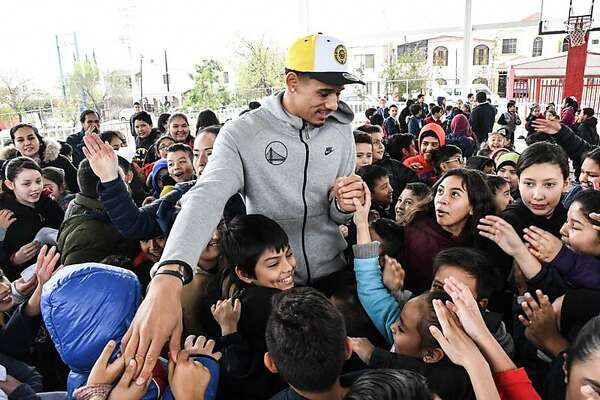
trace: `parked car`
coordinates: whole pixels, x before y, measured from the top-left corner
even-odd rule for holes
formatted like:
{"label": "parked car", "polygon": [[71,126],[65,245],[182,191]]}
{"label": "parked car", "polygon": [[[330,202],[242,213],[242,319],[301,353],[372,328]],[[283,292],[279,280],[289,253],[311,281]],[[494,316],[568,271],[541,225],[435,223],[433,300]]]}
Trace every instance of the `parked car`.
{"label": "parked car", "polygon": [[122,109],[119,114],[119,119],[122,121],[129,121],[131,117],[134,113],[134,109],[132,108],[124,108],[126,109]]}

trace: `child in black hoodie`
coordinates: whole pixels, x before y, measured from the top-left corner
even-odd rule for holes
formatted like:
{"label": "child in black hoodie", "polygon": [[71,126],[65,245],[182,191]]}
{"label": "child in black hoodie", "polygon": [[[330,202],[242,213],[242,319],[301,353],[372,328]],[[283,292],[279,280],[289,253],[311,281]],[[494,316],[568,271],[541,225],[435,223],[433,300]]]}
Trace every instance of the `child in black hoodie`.
{"label": "child in black hoodie", "polygon": [[271,299],[275,295],[294,286],[293,276],[296,265],[296,261],[289,245],[288,237],[283,229],[274,221],[264,216],[254,214],[234,218],[223,230],[221,238],[221,251],[231,269],[232,278],[238,283],[239,289],[231,298],[218,301],[211,310],[221,329],[220,350],[223,355],[221,362],[222,372],[219,393],[222,399],[267,399],[285,388],[286,384],[281,377],[268,371],[263,363],[263,356],[267,350],[265,342],[265,331],[271,308]]}

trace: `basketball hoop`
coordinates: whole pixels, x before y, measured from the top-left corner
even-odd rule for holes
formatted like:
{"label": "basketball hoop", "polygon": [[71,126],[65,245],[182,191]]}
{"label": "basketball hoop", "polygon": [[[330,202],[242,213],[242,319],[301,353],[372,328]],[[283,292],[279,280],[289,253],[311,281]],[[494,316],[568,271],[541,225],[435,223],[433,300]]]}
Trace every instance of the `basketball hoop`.
{"label": "basketball hoop", "polygon": [[593,21],[591,15],[585,15],[581,16],[575,16],[569,17],[569,19],[566,23],[566,29],[569,36],[570,44],[571,48],[572,47],[580,46],[586,43],[586,35],[591,27]]}

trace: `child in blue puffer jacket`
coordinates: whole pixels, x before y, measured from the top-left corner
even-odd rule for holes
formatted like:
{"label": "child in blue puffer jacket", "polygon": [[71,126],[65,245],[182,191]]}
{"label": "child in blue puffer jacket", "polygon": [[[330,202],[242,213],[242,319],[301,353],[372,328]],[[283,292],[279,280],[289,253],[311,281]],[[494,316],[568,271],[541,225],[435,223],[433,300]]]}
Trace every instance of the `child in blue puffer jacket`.
{"label": "child in blue puffer jacket", "polygon": [[[160,362],[155,368],[153,376],[148,385],[139,386],[134,383],[138,363],[145,361],[140,359],[124,360],[117,350],[117,343],[122,339],[141,301],[140,285],[134,273],[124,269],[95,263],[69,265],[60,269],[44,286],[41,305],[43,319],[50,335],[61,357],[70,369],[67,386],[67,399],[114,398],[172,399],[184,390],[188,393],[204,394],[204,400],[215,399],[219,377],[218,354],[212,352],[214,341],[207,341],[203,338],[188,338],[184,349],[176,357],[177,363]],[[186,379],[181,378],[186,372],[190,374]],[[201,355],[193,360],[190,355]],[[83,293],[86,301],[81,301]]]}

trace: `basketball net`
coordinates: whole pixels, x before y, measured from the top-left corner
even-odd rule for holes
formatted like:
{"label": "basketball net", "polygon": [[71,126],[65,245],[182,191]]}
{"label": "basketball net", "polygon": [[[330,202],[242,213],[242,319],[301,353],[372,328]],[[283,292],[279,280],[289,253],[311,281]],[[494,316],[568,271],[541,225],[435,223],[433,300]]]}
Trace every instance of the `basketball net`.
{"label": "basketball net", "polygon": [[586,43],[586,35],[590,28],[592,23],[592,18],[588,15],[583,16],[575,16],[570,18],[566,23],[566,27],[570,42],[570,46],[573,47],[580,46]]}

